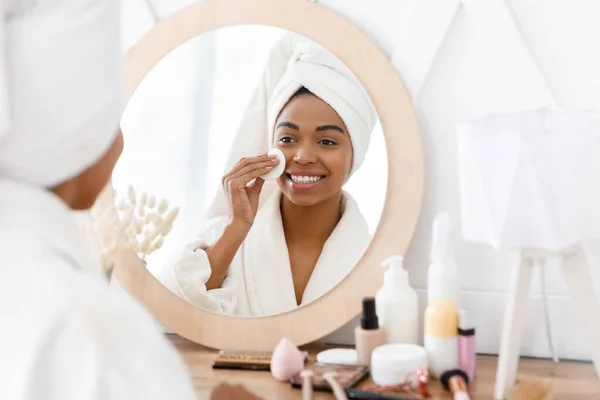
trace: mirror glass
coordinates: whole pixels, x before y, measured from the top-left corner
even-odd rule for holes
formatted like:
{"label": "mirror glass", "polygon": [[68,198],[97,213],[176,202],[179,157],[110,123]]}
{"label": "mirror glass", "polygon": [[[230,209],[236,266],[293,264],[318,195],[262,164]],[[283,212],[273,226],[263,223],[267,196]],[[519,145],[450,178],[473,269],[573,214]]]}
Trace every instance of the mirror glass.
{"label": "mirror glass", "polygon": [[[374,107],[360,82],[332,52],[302,36],[274,27],[248,25],[218,29],[189,40],[165,56],[142,81],[128,103],[121,124],[126,146],[112,177],[120,217],[132,247],[149,271],[166,287],[185,300],[213,312],[243,317],[259,317],[287,312],[316,300],[339,284],[361,258],[377,228],[385,200],[387,177],[387,157],[384,138]],[[282,158],[273,162],[267,153],[279,149]],[[261,179],[268,173],[272,175],[282,170],[276,179]]]}

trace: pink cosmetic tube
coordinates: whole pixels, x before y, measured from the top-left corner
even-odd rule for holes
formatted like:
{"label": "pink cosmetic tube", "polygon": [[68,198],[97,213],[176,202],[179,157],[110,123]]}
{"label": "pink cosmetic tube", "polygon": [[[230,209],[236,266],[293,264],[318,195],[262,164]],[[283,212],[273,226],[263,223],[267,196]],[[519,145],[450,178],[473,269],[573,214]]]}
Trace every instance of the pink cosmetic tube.
{"label": "pink cosmetic tube", "polygon": [[459,336],[458,340],[459,344],[459,368],[465,372],[469,378],[469,382],[473,381],[475,377],[476,361],[475,338],[475,328],[469,324],[466,311],[461,309],[460,311],[459,332]]}

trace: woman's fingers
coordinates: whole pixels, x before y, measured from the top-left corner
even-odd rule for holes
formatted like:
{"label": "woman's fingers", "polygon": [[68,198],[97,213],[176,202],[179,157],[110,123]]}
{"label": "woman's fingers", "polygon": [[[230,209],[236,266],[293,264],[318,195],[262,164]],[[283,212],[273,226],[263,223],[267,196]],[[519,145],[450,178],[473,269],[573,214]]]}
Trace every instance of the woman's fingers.
{"label": "woman's fingers", "polygon": [[256,180],[260,179],[260,176],[264,175],[270,171],[273,167],[269,166],[269,167],[260,168],[252,170],[243,174],[239,174],[239,176],[231,177],[224,182],[229,189],[245,189],[246,187],[252,180]]}
{"label": "woman's fingers", "polygon": [[258,195],[259,195],[261,191],[265,181],[262,178],[258,177],[249,185],[247,185],[247,189],[251,191],[252,191]]}
{"label": "woman's fingers", "polygon": [[245,168],[249,166],[261,163],[267,163],[273,160],[277,160],[277,156],[262,155],[256,157],[242,158],[231,170],[230,174],[234,175],[238,173]]}
{"label": "woman's fingers", "polygon": [[242,158],[222,179],[223,184],[235,177],[239,177],[250,171],[256,169],[252,167],[261,168],[265,168],[269,166],[273,167],[278,164],[278,160],[276,156],[262,155],[261,156],[246,158]]}
{"label": "woman's fingers", "polygon": [[[258,176],[260,176],[274,168],[278,164],[279,160],[275,159],[276,160],[269,160],[265,162],[259,162],[248,165],[240,170],[235,174],[231,175],[231,179],[237,179],[245,177],[251,175],[255,175],[254,177],[248,180],[248,182]],[[258,175],[253,174],[257,171],[263,172]]]}

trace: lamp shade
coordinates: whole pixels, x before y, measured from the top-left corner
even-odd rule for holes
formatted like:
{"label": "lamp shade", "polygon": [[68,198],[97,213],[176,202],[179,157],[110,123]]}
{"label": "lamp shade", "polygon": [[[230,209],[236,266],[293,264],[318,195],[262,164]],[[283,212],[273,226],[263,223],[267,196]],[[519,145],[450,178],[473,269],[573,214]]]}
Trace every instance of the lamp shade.
{"label": "lamp shade", "polygon": [[497,249],[537,249],[561,251],[585,239],[600,238],[600,120],[597,113],[590,111],[559,111],[539,109],[515,113],[491,115],[482,119],[458,124],[457,133],[459,182],[461,203],[462,233],[465,240],[488,243]]}

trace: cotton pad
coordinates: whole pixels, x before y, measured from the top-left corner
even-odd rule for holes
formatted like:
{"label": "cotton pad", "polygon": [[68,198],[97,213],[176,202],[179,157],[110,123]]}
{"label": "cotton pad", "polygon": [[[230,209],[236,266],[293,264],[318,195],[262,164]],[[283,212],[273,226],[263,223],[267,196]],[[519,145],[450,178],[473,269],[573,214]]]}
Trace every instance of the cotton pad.
{"label": "cotton pad", "polygon": [[268,155],[275,155],[279,159],[279,163],[268,173],[260,177],[265,180],[272,180],[276,179],[281,176],[285,169],[286,163],[285,157],[281,150],[276,148],[272,148],[268,153]]}
{"label": "cotton pad", "polygon": [[357,353],[355,349],[334,348],[334,349],[325,350],[317,354],[317,362],[325,364],[350,365],[358,365],[357,357]]}

